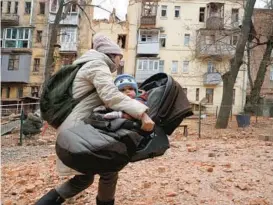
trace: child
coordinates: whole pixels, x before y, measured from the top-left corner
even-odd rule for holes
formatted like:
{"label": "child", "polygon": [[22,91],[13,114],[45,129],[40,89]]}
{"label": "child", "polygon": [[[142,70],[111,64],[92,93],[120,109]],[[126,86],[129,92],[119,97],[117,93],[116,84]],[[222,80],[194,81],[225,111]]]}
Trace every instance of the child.
{"label": "child", "polygon": [[[139,90],[138,91],[138,87],[136,81],[133,76],[127,74],[118,75],[114,82],[115,84],[121,92],[133,99],[135,99],[142,103],[146,105],[147,103],[147,94],[145,91]],[[131,116],[123,112],[119,111],[111,111],[113,112],[106,113],[104,116],[105,119],[113,119],[120,118],[133,119]],[[95,113],[97,111],[102,111],[107,109],[103,106],[99,106],[99,107],[94,109]]]}

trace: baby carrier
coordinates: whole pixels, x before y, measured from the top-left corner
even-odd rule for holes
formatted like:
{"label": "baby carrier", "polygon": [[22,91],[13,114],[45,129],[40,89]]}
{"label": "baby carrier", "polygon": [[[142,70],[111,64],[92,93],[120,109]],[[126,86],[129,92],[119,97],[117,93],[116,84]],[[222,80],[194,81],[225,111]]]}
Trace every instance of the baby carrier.
{"label": "baby carrier", "polygon": [[145,132],[141,130],[139,122],[125,119],[105,120],[102,116],[103,113],[92,113],[81,125],[64,131],[59,134],[56,144],[56,152],[61,161],[66,165],[82,173],[88,174],[89,173],[95,174],[97,173],[119,171],[130,162],[135,162],[149,158],[163,155],[169,147],[169,142],[168,138],[179,125],[183,119],[193,114],[188,100],[180,85],[170,76],[164,73],[159,73],[152,76],[141,84],[139,89],[145,90],[148,94],[147,104],[149,108],[149,115],[155,123],[155,129],[151,132]]}

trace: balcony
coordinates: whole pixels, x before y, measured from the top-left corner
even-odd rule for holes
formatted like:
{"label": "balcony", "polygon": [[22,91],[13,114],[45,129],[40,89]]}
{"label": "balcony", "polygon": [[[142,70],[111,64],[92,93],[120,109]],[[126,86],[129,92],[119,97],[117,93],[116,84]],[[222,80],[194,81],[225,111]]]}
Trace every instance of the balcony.
{"label": "balcony", "polygon": [[223,29],[224,27],[224,3],[215,2],[211,2],[207,4],[207,14],[206,25],[206,29],[216,30],[219,29]]}
{"label": "balcony", "polygon": [[1,18],[1,24],[4,26],[18,26],[19,24],[19,16],[16,14],[8,14],[2,13]]}
{"label": "balcony", "polygon": [[148,78],[153,75],[157,73],[164,72],[164,64],[161,63],[163,62],[158,59],[152,58],[139,58],[137,61],[137,67],[135,75],[136,80],[138,83],[142,83],[143,82]]}
{"label": "balcony", "polygon": [[75,42],[72,42],[68,43],[61,43],[59,50],[60,53],[73,52],[77,52],[77,43]]}
{"label": "balcony", "polygon": [[217,72],[207,73],[209,72],[205,73],[203,79],[204,85],[217,85],[222,81],[221,76],[221,74]]}
{"label": "balcony", "polygon": [[141,19],[140,24],[141,22],[141,26],[155,26],[156,24],[156,16],[142,16]]}
{"label": "balcony", "polygon": [[219,59],[220,60],[224,58],[230,58],[234,55],[236,46],[235,36],[232,37],[232,35],[236,35],[236,31],[232,30],[220,30],[222,31],[217,30],[199,29],[197,33],[196,53],[196,57],[199,58],[207,58],[214,57]]}
{"label": "balcony", "polygon": [[206,24],[206,29],[215,30],[223,29],[224,27],[224,19],[220,17],[213,16],[208,18],[207,17]]}
{"label": "balcony", "polygon": [[[66,18],[60,21],[60,25],[72,25],[77,26],[79,22],[79,15],[76,13],[72,13],[74,14],[68,15],[67,14]],[[56,15],[55,13],[50,13],[49,16],[49,23],[53,24],[55,19]]]}
{"label": "balcony", "polygon": [[1,74],[1,82],[6,83],[29,83],[30,70],[31,60],[31,55],[29,54],[2,54]]}
{"label": "balcony", "polygon": [[137,54],[140,55],[158,55],[159,53],[159,42],[139,42],[137,46]]}

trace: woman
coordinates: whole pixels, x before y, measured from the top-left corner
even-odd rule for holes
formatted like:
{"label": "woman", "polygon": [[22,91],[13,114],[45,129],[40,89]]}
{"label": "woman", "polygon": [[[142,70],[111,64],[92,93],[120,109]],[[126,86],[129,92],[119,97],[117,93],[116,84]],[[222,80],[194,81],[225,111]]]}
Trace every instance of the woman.
{"label": "woman", "polygon": [[[145,105],[127,96],[120,92],[113,82],[111,73],[115,72],[119,65],[122,57],[122,52],[119,46],[108,38],[100,34],[96,34],[93,39],[94,50],[90,50],[74,62],[72,64],[83,64],[76,76],[73,83],[73,98],[79,98],[94,88],[96,88],[96,92],[85,98],[75,107],[71,113],[58,129],[57,134],[66,129],[79,125],[83,119],[87,117],[96,106],[105,105],[114,110],[126,112],[133,117],[142,120],[142,129],[146,131],[150,131],[154,128],[154,123],[146,113],[148,107]],[[84,175],[73,170],[67,167],[58,159],[57,162],[57,168],[61,175],[69,175],[73,173],[76,174],[74,177],[62,184],[56,188],[51,190],[38,201],[35,205],[58,205],[63,203],[67,198],[71,198],[87,188],[93,183],[94,175]],[[96,199],[97,205],[114,205],[116,185],[118,177],[118,172],[106,173],[100,174],[98,193]]]}

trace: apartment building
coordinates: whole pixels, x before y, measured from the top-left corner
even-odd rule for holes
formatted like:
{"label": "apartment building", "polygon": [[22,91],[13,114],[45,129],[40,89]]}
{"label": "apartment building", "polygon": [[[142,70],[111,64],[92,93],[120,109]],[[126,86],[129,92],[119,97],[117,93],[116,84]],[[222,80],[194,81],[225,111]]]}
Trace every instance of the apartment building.
{"label": "apartment building", "polygon": [[43,69],[45,58],[46,33],[44,33],[46,27],[47,15],[47,4],[43,1],[33,0],[31,1],[1,0],[1,50],[2,53],[1,58],[1,100],[3,104],[11,104],[18,103],[24,96],[34,97],[38,97],[38,91],[43,79]]}
{"label": "apartment building", "polygon": [[[235,52],[235,48],[238,38],[239,27],[243,14],[242,2],[235,3],[227,1],[217,1],[213,2],[201,1],[186,1],[182,0],[172,1],[163,0],[159,1],[153,0],[144,0],[130,3],[128,7],[128,21],[129,25],[128,44],[128,61],[125,67],[126,72],[134,75],[139,83],[143,82],[147,78],[152,75],[159,72],[164,72],[172,75],[183,87],[186,94],[191,102],[197,103],[206,97],[207,101],[207,112],[211,113],[215,113],[217,108],[221,103],[223,87],[223,83],[220,76],[228,69],[229,61]],[[237,113],[241,111],[245,103],[246,85],[246,70],[242,68],[238,75],[233,93],[233,113]]]}
{"label": "apartment building", "polygon": [[[44,74],[46,62],[47,52],[49,48],[49,39],[51,31],[50,25],[53,24],[59,7],[58,0],[27,0],[23,1],[13,0],[2,0],[1,3],[1,50],[2,54],[1,65],[1,98],[2,104],[15,104],[20,102],[25,98],[31,99],[35,101],[39,101],[39,91],[41,86],[44,81]],[[70,5],[63,8],[63,13],[66,13],[66,17],[60,22],[60,28],[58,32],[58,38],[54,53],[55,71],[62,65],[71,64],[75,58],[91,48],[91,43],[92,37],[91,26],[88,22],[92,20],[92,8],[84,5],[85,14],[74,4]],[[84,1],[88,4],[89,1]]]}

